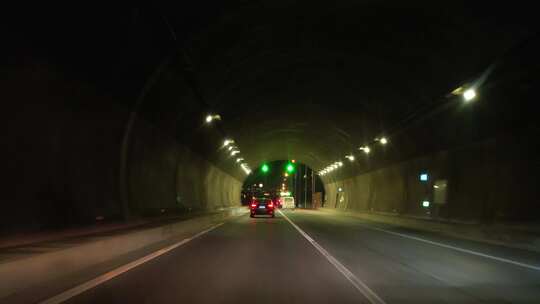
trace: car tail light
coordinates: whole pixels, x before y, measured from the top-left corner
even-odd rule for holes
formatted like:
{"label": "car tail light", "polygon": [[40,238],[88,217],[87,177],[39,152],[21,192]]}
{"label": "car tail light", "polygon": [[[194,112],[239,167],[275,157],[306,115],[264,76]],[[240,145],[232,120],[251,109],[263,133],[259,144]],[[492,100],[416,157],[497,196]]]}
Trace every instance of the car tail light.
{"label": "car tail light", "polygon": [[271,201],[268,205],[269,208],[273,208],[274,206],[272,202]]}
{"label": "car tail light", "polygon": [[258,205],[254,202],[252,202],[250,206],[252,207],[250,208],[254,208]]}

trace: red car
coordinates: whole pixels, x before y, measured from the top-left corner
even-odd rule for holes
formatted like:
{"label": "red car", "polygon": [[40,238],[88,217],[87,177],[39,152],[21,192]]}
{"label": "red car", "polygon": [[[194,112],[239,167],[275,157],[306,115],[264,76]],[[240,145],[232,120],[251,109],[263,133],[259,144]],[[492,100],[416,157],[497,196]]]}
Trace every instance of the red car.
{"label": "red car", "polygon": [[273,201],[269,198],[255,198],[251,201],[250,206],[250,217],[255,217],[255,215],[270,215],[271,217],[275,217],[274,210],[275,207]]}

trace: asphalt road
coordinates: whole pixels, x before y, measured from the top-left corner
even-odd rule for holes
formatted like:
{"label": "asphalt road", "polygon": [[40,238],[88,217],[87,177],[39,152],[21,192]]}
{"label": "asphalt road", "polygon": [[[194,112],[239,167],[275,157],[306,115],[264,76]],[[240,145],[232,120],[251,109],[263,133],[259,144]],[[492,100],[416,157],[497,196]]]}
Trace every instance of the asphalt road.
{"label": "asphalt road", "polygon": [[355,218],[320,212],[295,210],[283,212],[289,219],[278,213],[275,218],[251,218],[247,215],[228,222],[211,231],[68,300],[67,303],[540,303],[540,267],[540,255],[529,252],[400,229],[367,222]]}

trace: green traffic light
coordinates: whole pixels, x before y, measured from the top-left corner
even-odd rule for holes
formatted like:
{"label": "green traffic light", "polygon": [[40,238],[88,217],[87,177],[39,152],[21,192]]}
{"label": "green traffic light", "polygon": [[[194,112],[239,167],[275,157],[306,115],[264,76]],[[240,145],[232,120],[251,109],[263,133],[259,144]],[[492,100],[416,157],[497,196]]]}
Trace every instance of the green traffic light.
{"label": "green traffic light", "polygon": [[267,164],[263,164],[261,168],[261,170],[263,173],[267,173],[269,170],[269,166]]}
{"label": "green traffic light", "polygon": [[295,166],[290,163],[288,163],[286,167],[286,170],[288,173],[292,173],[293,172],[295,168],[293,167]]}

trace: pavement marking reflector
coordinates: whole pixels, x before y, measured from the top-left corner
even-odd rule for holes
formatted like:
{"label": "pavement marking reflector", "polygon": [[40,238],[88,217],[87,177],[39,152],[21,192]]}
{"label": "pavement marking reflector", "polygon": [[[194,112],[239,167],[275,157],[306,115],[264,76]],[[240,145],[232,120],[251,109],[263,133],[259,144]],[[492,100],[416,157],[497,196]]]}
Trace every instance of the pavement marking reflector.
{"label": "pavement marking reflector", "polygon": [[293,222],[280,210],[277,211],[309,242],[336,268],[339,272],[343,274],[350,283],[367,298],[370,303],[375,304],[386,304],[377,294],[364,283],[342,264],[321,246],[312,238],[298,226]]}
{"label": "pavement marking reflector", "polygon": [[475,251],[449,245],[417,237],[391,231],[384,229],[361,225],[366,228],[379,231],[391,234],[398,236],[415,240],[433,245],[455,250],[461,252],[467,253],[473,255],[495,260],[497,261],[511,264],[538,271],[540,271],[540,266],[537,266],[524,263],[490,255]]}
{"label": "pavement marking reflector", "polygon": [[225,223],[219,223],[190,237],[167,247],[161,249],[113,270],[99,276],[93,279],[63,292],[46,300],[39,302],[39,304],[55,304],[62,303],[84,292],[110,280],[134,268],[162,255],[195,239],[215,229],[224,224]]}

